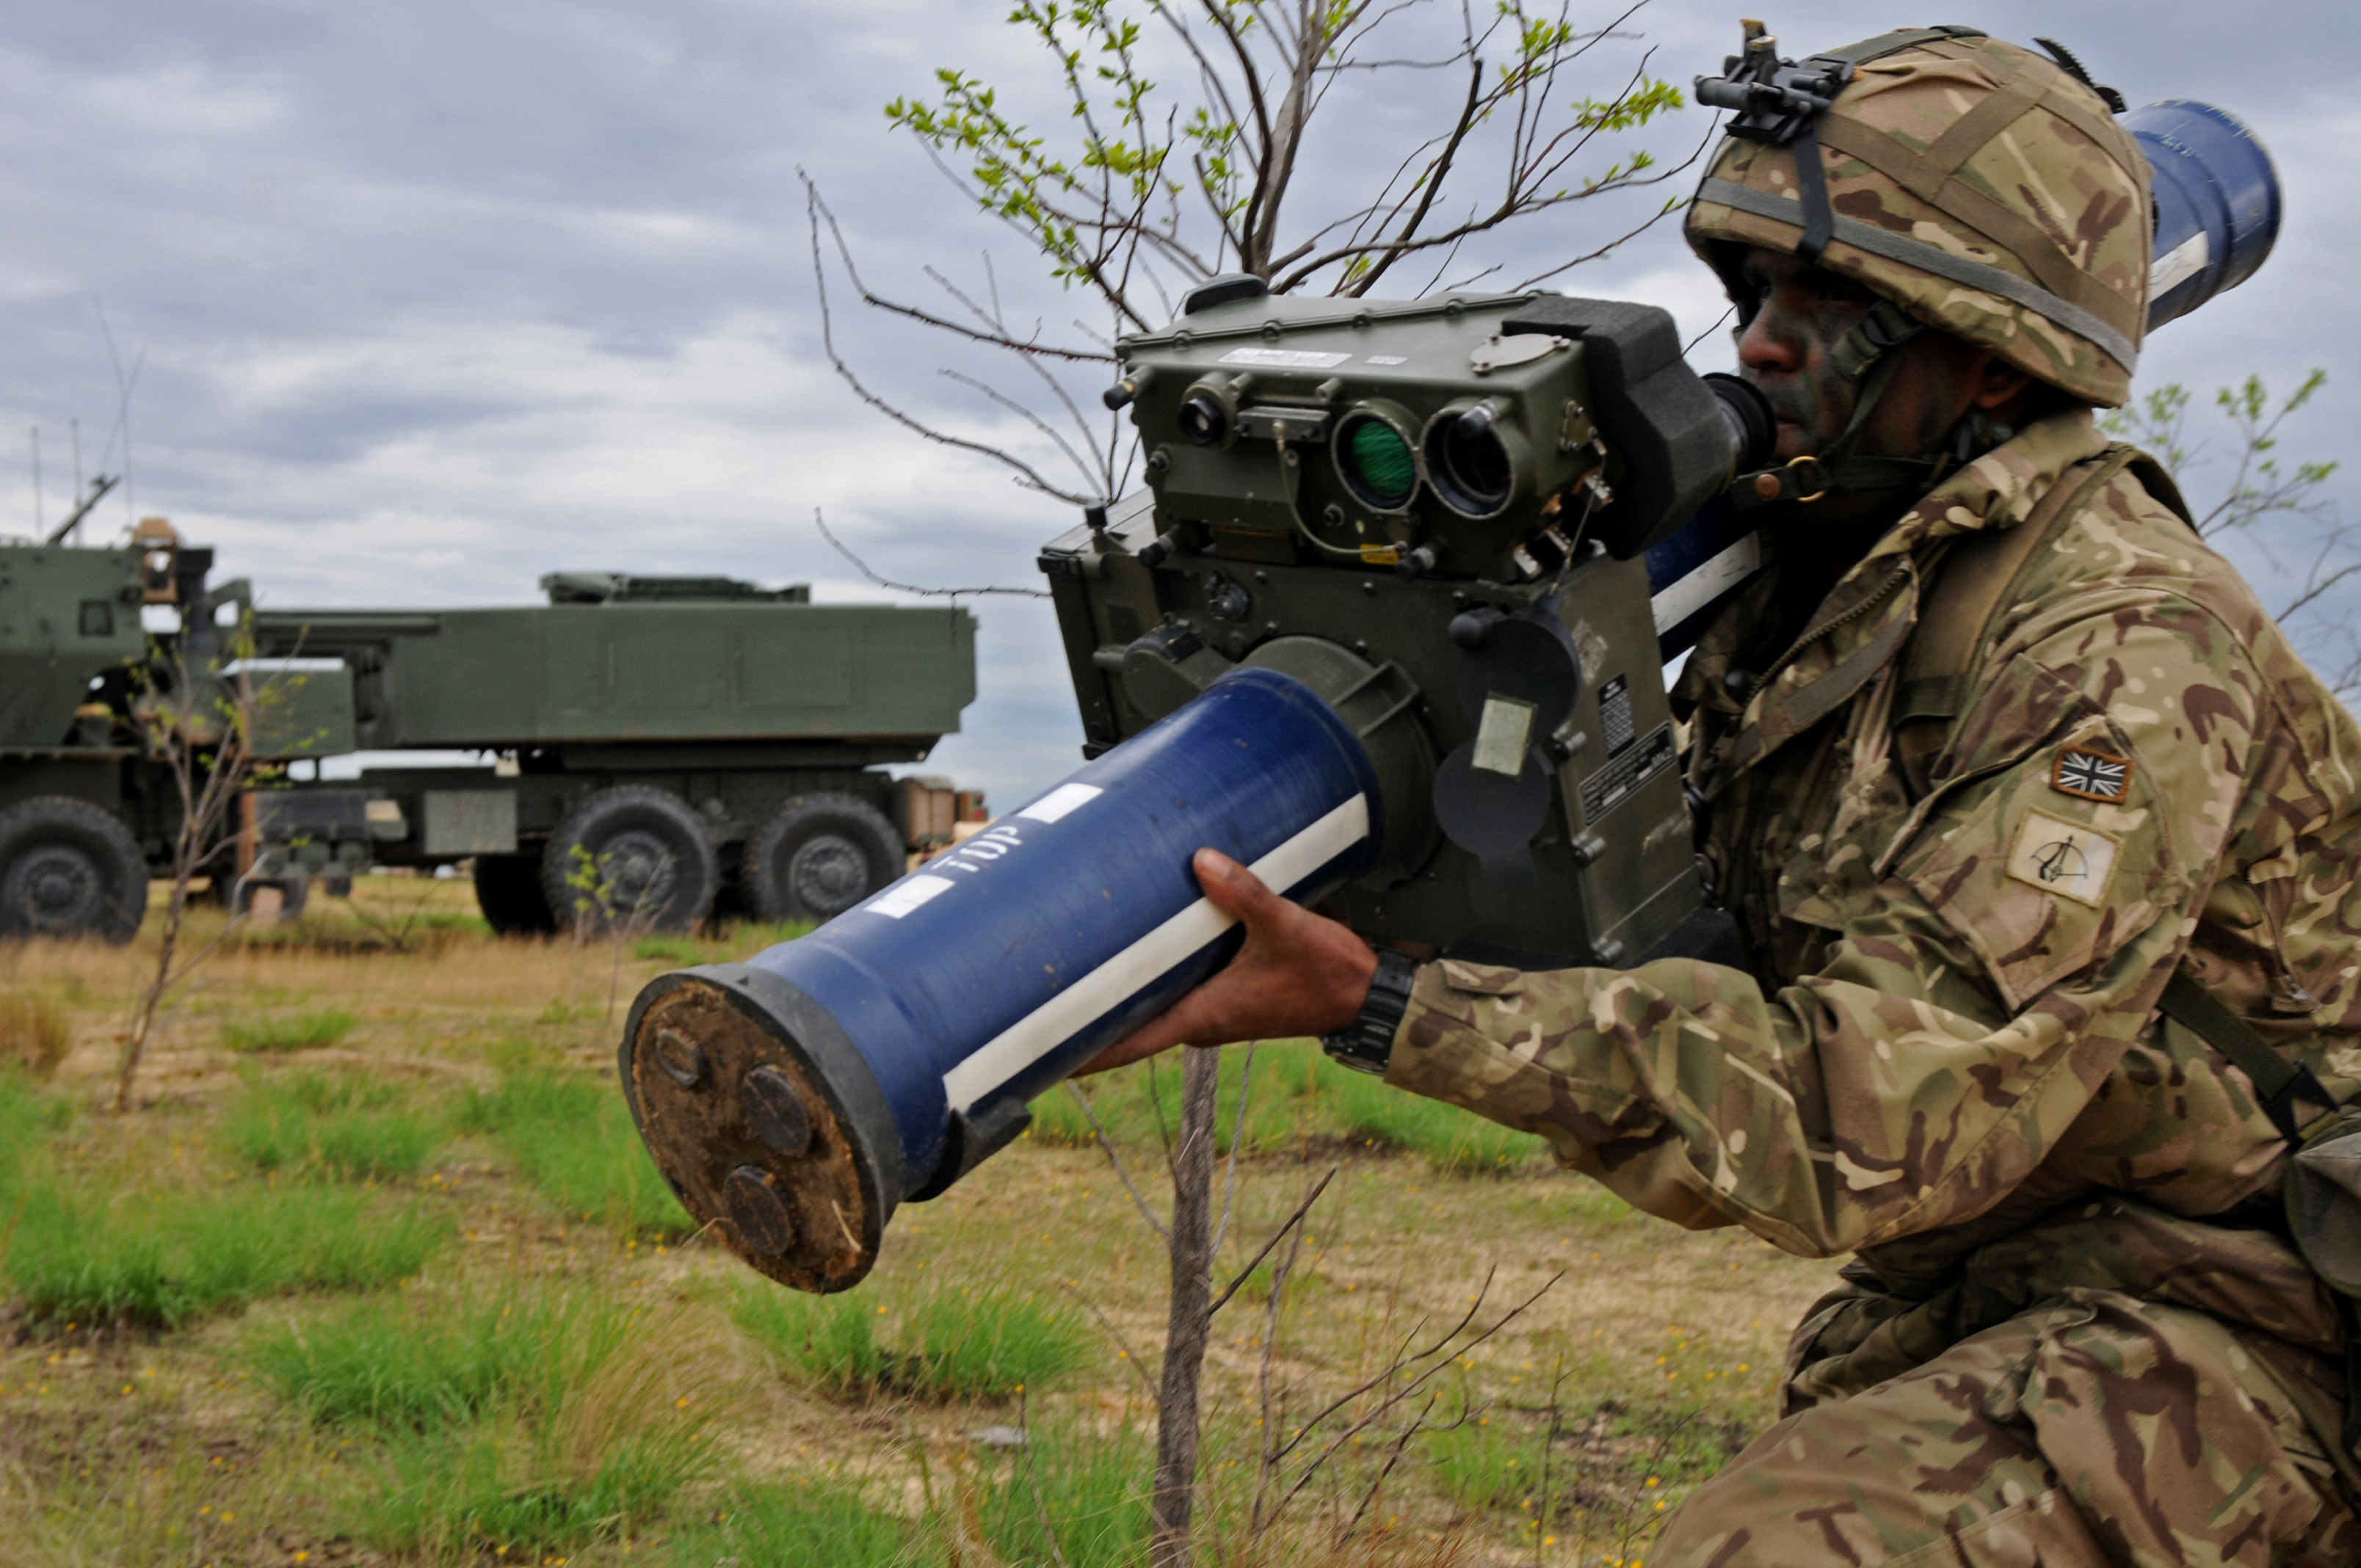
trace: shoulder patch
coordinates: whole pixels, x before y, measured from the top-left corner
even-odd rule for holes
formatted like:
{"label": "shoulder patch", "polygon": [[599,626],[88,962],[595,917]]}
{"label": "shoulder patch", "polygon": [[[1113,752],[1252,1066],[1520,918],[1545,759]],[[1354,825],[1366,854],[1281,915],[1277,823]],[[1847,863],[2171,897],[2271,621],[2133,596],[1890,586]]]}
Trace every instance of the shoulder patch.
{"label": "shoulder patch", "polygon": [[2054,790],[2078,798],[2106,803],[2120,803],[2128,794],[2135,765],[2130,759],[2084,747],[2069,746],[2060,750],[2054,761],[2049,782]]}
{"label": "shoulder patch", "polygon": [[2120,846],[2117,839],[2087,827],[2069,823],[2037,810],[2027,811],[2015,837],[2007,863],[2007,874],[2015,880],[2096,908],[2102,905]]}

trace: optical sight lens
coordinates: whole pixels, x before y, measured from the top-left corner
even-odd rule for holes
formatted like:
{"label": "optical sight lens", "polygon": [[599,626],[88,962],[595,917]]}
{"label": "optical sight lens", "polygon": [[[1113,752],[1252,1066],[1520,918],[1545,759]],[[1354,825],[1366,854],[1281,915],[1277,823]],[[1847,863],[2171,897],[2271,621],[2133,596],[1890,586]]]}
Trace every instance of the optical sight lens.
{"label": "optical sight lens", "polygon": [[1500,510],[1509,500],[1514,480],[1513,461],[1496,426],[1489,408],[1482,404],[1429,428],[1429,468],[1444,499],[1456,510],[1475,517],[1488,517]]}
{"label": "optical sight lens", "polygon": [[1179,410],[1178,420],[1182,432],[1192,444],[1202,446],[1218,444],[1226,433],[1227,415],[1220,400],[1208,392],[1200,391],[1190,394]]}
{"label": "optical sight lens", "polygon": [[1340,470],[1356,497],[1372,507],[1387,510],[1398,510],[1409,501],[1416,486],[1416,466],[1410,443],[1398,429],[1383,419],[1365,414],[1347,421],[1340,439]]}

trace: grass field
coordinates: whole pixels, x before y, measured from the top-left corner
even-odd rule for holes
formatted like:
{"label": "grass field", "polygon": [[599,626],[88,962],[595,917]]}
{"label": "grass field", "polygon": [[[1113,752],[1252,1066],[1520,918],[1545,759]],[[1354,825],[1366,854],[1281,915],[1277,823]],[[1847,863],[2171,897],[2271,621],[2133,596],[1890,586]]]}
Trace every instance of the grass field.
{"label": "grass field", "polygon": [[[855,1292],[818,1299],[776,1289],[698,1237],[635,1143],[612,1080],[615,1035],[633,991],[665,968],[747,954],[788,933],[745,929],[619,947],[490,938],[464,883],[376,877],[296,923],[223,948],[170,1016],[126,1116],[102,1108],[147,947],[0,947],[0,1565],[844,1564],[851,1568],[1122,1568],[1143,1560],[1164,1253],[1098,1145],[1103,1127],[1153,1205],[1179,1080],[1171,1064],[1136,1068],[1041,1100],[1033,1131],[940,1200],[896,1214],[877,1271]],[[1537,1143],[1333,1067],[1303,1041],[1224,1053],[1220,1175],[1234,1192],[1217,1279],[1225,1285],[1322,1174],[1335,1167],[1273,1319],[1267,1262],[1220,1314],[1209,1359],[1201,1563],[1642,1564],[1661,1515],[1768,1420],[1773,1371],[1789,1323],[1831,1276],[1733,1232],[1680,1234],[1551,1168]],[[1310,1417],[1474,1309],[1477,1332],[1530,1296],[1533,1304],[1477,1346],[1456,1340],[1413,1397],[1356,1431],[1365,1396],[1269,1464],[1264,1433],[1290,1442]]]}

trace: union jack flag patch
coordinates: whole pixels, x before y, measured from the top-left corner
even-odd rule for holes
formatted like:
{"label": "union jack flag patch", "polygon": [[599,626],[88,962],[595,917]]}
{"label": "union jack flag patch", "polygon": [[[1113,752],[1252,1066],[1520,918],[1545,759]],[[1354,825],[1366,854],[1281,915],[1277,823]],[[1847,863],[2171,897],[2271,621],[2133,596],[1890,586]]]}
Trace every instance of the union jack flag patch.
{"label": "union jack flag patch", "polygon": [[2120,802],[2126,795],[2134,767],[2131,760],[2083,748],[2069,748],[2060,751],[2054,762],[2050,783],[2054,789],[2075,797],[2107,803]]}

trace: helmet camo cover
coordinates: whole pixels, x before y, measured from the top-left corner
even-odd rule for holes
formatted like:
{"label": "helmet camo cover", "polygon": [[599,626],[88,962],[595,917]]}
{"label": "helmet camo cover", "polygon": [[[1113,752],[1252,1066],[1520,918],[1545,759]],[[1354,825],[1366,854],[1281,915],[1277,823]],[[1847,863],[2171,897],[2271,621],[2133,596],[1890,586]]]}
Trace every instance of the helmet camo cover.
{"label": "helmet camo cover", "polygon": [[[2017,369],[2097,405],[2125,402],[2145,323],[2150,233],[2147,162],[2092,88],[2040,54],[1963,29],[1927,30],[1876,39],[1831,55],[1858,60],[1853,75],[1816,125],[1834,229],[1818,264],[1870,288],[1923,323],[1989,349]],[[1793,147],[1731,136],[1721,144],[1685,225],[1689,241],[1739,298],[1738,261],[1745,246],[1795,254],[1805,226]]]}

